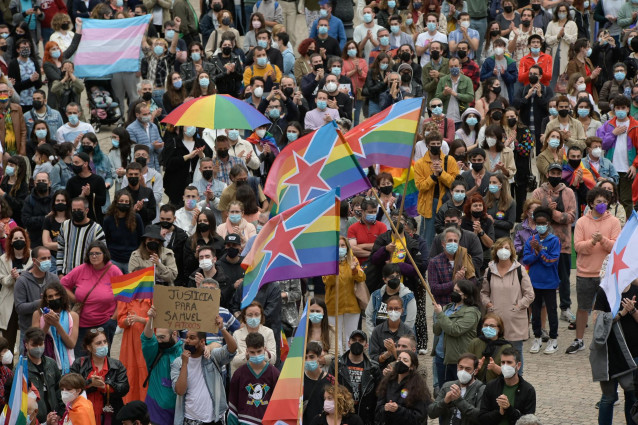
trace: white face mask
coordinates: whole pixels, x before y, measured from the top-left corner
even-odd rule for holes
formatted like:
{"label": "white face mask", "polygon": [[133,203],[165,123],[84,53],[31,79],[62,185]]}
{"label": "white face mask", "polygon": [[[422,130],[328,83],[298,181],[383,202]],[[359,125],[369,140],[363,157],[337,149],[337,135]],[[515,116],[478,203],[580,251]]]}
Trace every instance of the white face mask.
{"label": "white face mask", "polygon": [[210,271],[213,267],[213,263],[211,259],[202,259],[204,260],[200,260],[199,265],[200,268],[205,271]]}
{"label": "white face mask", "polygon": [[457,377],[460,383],[464,385],[469,383],[470,382],[472,378],[472,374],[471,374],[464,370],[460,370],[458,371],[457,372]]}
{"label": "white face mask", "polygon": [[494,50],[495,55],[499,56],[504,54],[504,48],[500,47],[496,47]]}
{"label": "white face mask", "polygon": [[388,314],[389,319],[394,322],[398,321],[399,320],[401,316],[401,312],[399,311],[389,311]]}
{"label": "white face mask", "polygon": [[599,146],[599,148],[596,148],[592,149],[591,153],[593,157],[600,158],[602,154],[602,150]]}
{"label": "white face mask", "polygon": [[74,401],[78,396],[74,391],[68,391],[62,390],[61,393],[61,397],[64,404],[67,405]]}
{"label": "white face mask", "polygon": [[466,28],[466,29],[470,27],[470,21],[462,21],[461,24],[462,27]]}
{"label": "white face mask", "polygon": [[2,364],[5,365],[11,365],[13,362],[13,354],[10,350],[6,350],[2,357]]}
{"label": "white face mask", "polygon": [[510,258],[511,258],[511,252],[509,249],[505,248],[502,248],[497,251],[497,255],[500,260],[506,260]]}
{"label": "white face mask", "polygon": [[266,132],[266,130],[264,129],[259,129],[255,131],[257,132],[256,133],[259,138],[263,138],[265,136]]}
{"label": "white face mask", "polygon": [[489,147],[492,147],[496,145],[497,141],[497,139],[495,138],[488,137],[487,136],[486,141]]}
{"label": "white face mask", "polygon": [[254,96],[259,98],[262,97],[264,91],[262,87],[256,87],[253,91]]}
{"label": "white face mask", "polygon": [[583,84],[576,85],[578,86],[576,87],[579,92],[587,90],[586,89],[586,84],[583,83]]}
{"label": "white face mask", "polygon": [[330,82],[325,85],[326,90],[331,93],[337,90],[337,84],[333,82]]}
{"label": "white face mask", "polygon": [[502,373],[504,377],[504,378],[508,379],[513,377],[516,373],[516,369],[513,367],[509,365],[502,365],[501,368]]}

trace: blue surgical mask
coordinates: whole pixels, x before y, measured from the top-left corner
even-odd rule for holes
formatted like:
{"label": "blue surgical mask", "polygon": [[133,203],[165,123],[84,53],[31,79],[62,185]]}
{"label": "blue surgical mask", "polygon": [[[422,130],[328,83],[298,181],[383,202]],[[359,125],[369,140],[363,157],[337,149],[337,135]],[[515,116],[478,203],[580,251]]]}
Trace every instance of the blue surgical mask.
{"label": "blue surgical mask", "polygon": [[389,45],[389,37],[387,36],[383,36],[379,38],[379,43],[382,45],[380,46],[384,46],[384,47]]}
{"label": "blue surgical mask", "polygon": [[446,243],[445,249],[447,253],[451,254],[452,255],[456,253],[458,249],[458,243],[454,242],[448,242],[450,243]]}
{"label": "blue surgical mask", "polygon": [[266,40],[257,40],[257,44],[258,46],[263,48],[266,49],[268,48],[268,41]]}
{"label": "blue surgical mask", "polygon": [[308,315],[310,322],[315,323],[315,324],[320,323],[323,319],[324,315],[321,313],[312,313],[312,312],[308,314]]}
{"label": "blue surgical mask", "polygon": [[120,143],[119,140],[115,139],[112,138],[111,141],[112,145],[114,148],[118,148]]}
{"label": "blue surgical mask", "polygon": [[546,233],[547,233],[548,229],[548,225],[537,225],[536,228],[537,232],[542,235]]}
{"label": "blue surgical mask", "polygon": [[228,135],[229,139],[233,141],[238,140],[239,136],[239,130],[229,130]]}
{"label": "blue surgical mask", "polygon": [[7,165],[5,169],[5,174],[9,176],[13,176],[15,173],[15,167]]}
{"label": "blue surgical mask", "polygon": [[495,193],[499,192],[500,189],[498,185],[494,184],[490,184],[489,186],[489,190],[491,193]]}
{"label": "blue surgical mask", "polygon": [[473,126],[474,126],[478,123],[478,119],[475,117],[469,117],[466,121],[467,124],[472,127]]}
{"label": "blue surgical mask", "polygon": [[411,26],[413,23],[413,19],[411,18],[407,18],[405,22],[406,26]]}
{"label": "blue surgical mask", "polygon": [[614,78],[619,82],[625,79],[626,75],[624,72],[615,72],[614,74]]}
{"label": "blue surgical mask", "polygon": [[164,47],[160,45],[156,45],[153,49],[154,53],[159,56],[161,56],[164,52]]}
{"label": "blue surgical mask", "polygon": [[316,361],[305,361],[305,370],[309,371],[310,372],[315,371],[318,367],[318,362]]}
{"label": "blue surgical mask", "polygon": [[494,328],[485,326],[487,327],[482,327],[482,331],[485,336],[486,337],[491,339],[497,335],[497,331]]}
{"label": "blue surgical mask", "polygon": [[396,2],[395,0],[391,0],[387,2],[388,8],[393,9],[396,7]]}
{"label": "blue surgical mask", "polygon": [[441,106],[437,106],[437,107],[432,108],[432,113],[435,115],[442,115],[443,113],[443,108]]}
{"label": "blue surgical mask", "polygon": [[347,248],[345,247],[339,247],[339,258],[342,259],[347,255]]}
{"label": "blue surgical mask", "polygon": [[331,72],[334,75],[338,77],[340,77],[341,73],[341,68],[339,67],[332,67]]}
{"label": "blue surgical mask", "polygon": [[373,19],[372,14],[368,13],[364,14],[363,13],[363,18],[365,23],[369,23],[372,22]]}
{"label": "blue surgical mask", "polygon": [[210,83],[210,80],[207,78],[200,78],[199,81],[200,86],[203,87],[208,87]]}
{"label": "blue surgical mask", "polygon": [[539,47],[531,47],[530,50],[533,54],[539,54],[541,50],[541,48]]}
{"label": "blue surgical mask", "polygon": [[377,213],[374,214],[367,214],[365,215],[365,219],[367,222],[372,223],[376,222]]}
{"label": "blue surgical mask", "polygon": [[41,270],[39,271],[45,272],[49,271],[51,267],[51,260],[43,260],[45,261],[41,261],[38,267]]}
{"label": "blue surgical mask", "polygon": [[261,355],[254,356],[250,356],[249,358],[249,362],[252,364],[259,364],[265,361],[265,354],[261,354]]}
{"label": "blue surgical mask", "polygon": [[231,214],[227,217],[229,217],[230,222],[236,224],[240,222],[241,222],[242,218],[241,214]]}
{"label": "blue surgical mask", "polygon": [[192,126],[188,126],[184,128],[184,132],[188,137],[192,137],[195,135],[196,131],[196,127]]}
{"label": "blue surgical mask", "polygon": [[400,26],[398,25],[392,25],[390,28],[391,32],[394,34],[396,34],[400,32]]}
{"label": "blue surgical mask", "polygon": [[39,130],[35,130],[35,134],[38,139],[43,139],[47,136],[47,132],[48,133],[46,129],[37,129]]}
{"label": "blue surgical mask", "polygon": [[246,318],[246,324],[251,328],[256,328],[260,326],[261,322],[261,316],[256,316],[258,317],[250,317]]}
{"label": "blue surgical mask", "polygon": [[347,52],[348,56],[352,58],[356,57],[357,53],[357,50],[355,49],[348,49]]}
{"label": "blue surgical mask", "polygon": [[195,53],[191,53],[191,57],[192,61],[196,62],[200,60],[201,58],[201,54],[198,52],[193,52]]}
{"label": "blue surgical mask", "polygon": [[319,13],[320,15],[320,17],[327,17],[328,13],[327,10],[323,9],[320,9]]}
{"label": "blue surgical mask", "polygon": [[108,354],[108,345],[104,345],[97,348],[95,354],[97,357],[102,358],[106,357]]}
{"label": "blue surgical mask", "polygon": [[289,142],[293,142],[293,141],[297,140],[298,136],[298,133],[292,132],[287,132],[286,134]]}
{"label": "blue surgical mask", "polygon": [[77,114],[73,114],[68,116],[68,120],[71,125],[77,125],[79,122],[79,117]]}
{"label": "blue surgical mask", "polygon": [[316,103],[317,108],[321,110],[325,110],[327,107],[327,101],[323,100],[318,100]]}
{"label": "blue surgical mask", "polygon": [[168,40],[172,40],[175,34],[175,31],[173,30],[166,30],[165,34],[165,38]]}
{"label": "blue surgical mask", "polygon": [[173,84],[174,88],[178,90],[182,88],[183,84],[183,81],[181,79],[173,82]]}
{"label": "blue surgical mask", "polygon": [[324,35],[328,33],[328,27],[323,25],[318,27],[318,33]]}
{"label": "blue surgical mask", "polygon": [[626,110],[615,110],[615,116],[620,119],[623,120],[626,118],[628,114]]}
{"label": "blue surgical mask", "polygon": [[461,202],[465,200],[466,194],[464,193],[458,192],[454,192],[453,195],[453,200],[457,202]]}
{"label": "blue surgical mask", "polygon": [[558,114],[558,110],[554,107],[550,107],[548,110],[550,114],[550,115],[555,116],[559,115]]}
{"label": "blue surgical mask", "polygon": [[275,120],[279,118],[280,117],[280,113],[279,109],[275,108],[274,108],[269,111],[269,116],[271,119],[275,119]]}
{"label": "blue surgical mask", "polygon": [[586,56],[589,57],[591,56],[592,52],[593,51],[591,47],[589,48],[588,49],[586,53]]}
{"label": "blue surgical mask", "polygon": [[267,65],[268,59],[267,57],[261,57],[257,58],[257,65],[261,67],[265,67]]}
{"label": "blue surgical mask", "polygon": [[432,32],[436,30],[437,28],[437,23],[429,22],[428,21],[427,26],[428,31]]}
{"label": "blue surgical mask", "polygon": [[387,70],[389,64],[385,63],[381,63],[379,66],[381,70],[385,71],[386,70]]}
{"label": "blue surgical mask", "polygon": [[56,49],[57,50],[51,50],[50,52],[52,57],[56,59],[58,59],[61,55],[61,51]]}

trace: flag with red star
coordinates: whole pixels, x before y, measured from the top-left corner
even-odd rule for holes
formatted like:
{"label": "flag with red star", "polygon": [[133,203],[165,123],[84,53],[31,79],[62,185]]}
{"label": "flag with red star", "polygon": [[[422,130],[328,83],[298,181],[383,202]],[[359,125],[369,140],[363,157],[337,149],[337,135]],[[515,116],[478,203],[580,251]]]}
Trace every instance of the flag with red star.
{"label": "flag with red star", "polygon": [[632,215],[626,223],[614,245],[611,253],[609,257],[604,277],[601,282],[600,286],[604,291],[614,316],[619,312],[622,291],[638,276],[638,214],[632,210]]}
{"label": "flag with red star", "polygon": [[306,201],[328,192],[334,188],[340,187],[341,200],[371,188],[370,183],[345,139],[339,136],[335,123],[331,122],[326,124],[313,133],[305,136],[287,145],[276,158],[271,167],[264,189],[264,193],[276,202],[275,213],[285,211]]}
{"label": "flag with red star", "polygon": [[253,301],[260,287],[273,281],[324,275],[338,274],[338,253],[340,217],[339,187],[324,194],[293,207],[270,219],[257,236],[250,251],[243,261],[242,266],[245,270],[241,308],[245,307]]}

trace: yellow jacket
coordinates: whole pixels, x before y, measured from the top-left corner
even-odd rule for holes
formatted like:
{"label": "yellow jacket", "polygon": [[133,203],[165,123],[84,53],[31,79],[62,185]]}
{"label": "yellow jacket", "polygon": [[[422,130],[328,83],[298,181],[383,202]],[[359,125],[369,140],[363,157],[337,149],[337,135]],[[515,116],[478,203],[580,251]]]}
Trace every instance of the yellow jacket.
{"label": "yellow jacket", "polygon": [[[250,80],[254,77],[258,76],[264,78],[265,82],[269,78],[271,79],[271,83],[279,83],[282,77],[282,74],[278,66],[268,63],[264,68],[260,68],[255,64],[246,67],[244,71],[243,78],[244,87],[250,86]],[[273,77],[266,77],[267,72],[272,72]],[[271,87],[267,82],[265,87]]]}
{"label": "yellow jacket", "polygon": [[429,150],[423,157],[416,162],[414,166],[415,184],[419,191],[418,200],[418,211],[420,215],[426,218],[433,218],[432,209],[433,197],[435,189],[435,185],[439,184],[439,192],[438,203],[436,207],[437,212],[441,206],[444,194],[448,191],[453,181],[459,173],[458,165],[454,157],[441,154],[440,156],[443,167],[443,170],[436,180],[433,178],[432,161]]}
{"label": "yellow jacket", "polygon": [[325,287],[325,300],[328,311],[328,315],[335,316],[335,302],[336,296],[335,287],[337,284],[337,278],[338,276],[339,296],[339,314],[359,314],[361,311],[355,293],[354,287],[356,282],[364,282],[366,278],[365,274],[360,265],[357,259],[353,256],[353,260],[356,264],[354,271],[347,260],[340,261],[339,268],[339,276],[331,275],[322,277]]}

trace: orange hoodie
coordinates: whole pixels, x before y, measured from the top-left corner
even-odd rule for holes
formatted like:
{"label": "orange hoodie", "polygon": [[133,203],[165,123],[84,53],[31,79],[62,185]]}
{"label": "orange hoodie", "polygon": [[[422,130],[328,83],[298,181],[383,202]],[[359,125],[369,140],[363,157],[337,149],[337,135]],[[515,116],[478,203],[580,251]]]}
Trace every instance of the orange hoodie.
{"label": "orange hoodie", "polygon": [[[608,212],[598,219],[594,219],[590,210],[585,216],[578,219],[575,226],[574,235],[574,246],[577,253],[577,276],[584,277],[599,277],[601,267],[604,259],[612,250],[614,244],[620,233],[621,229],[620,221]],[[592,246],[592,235],[596,232],[600,232],[602,236],[601,241]]]}

